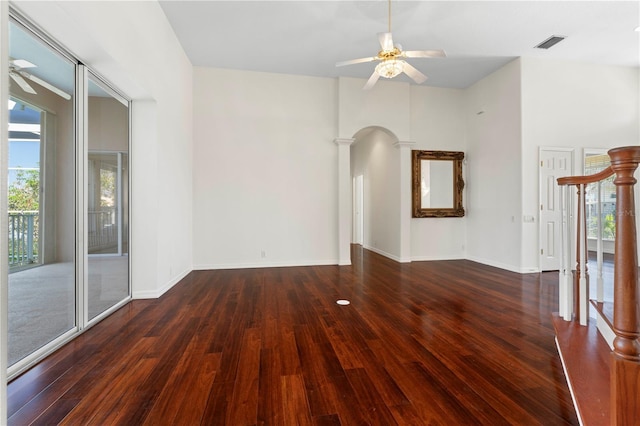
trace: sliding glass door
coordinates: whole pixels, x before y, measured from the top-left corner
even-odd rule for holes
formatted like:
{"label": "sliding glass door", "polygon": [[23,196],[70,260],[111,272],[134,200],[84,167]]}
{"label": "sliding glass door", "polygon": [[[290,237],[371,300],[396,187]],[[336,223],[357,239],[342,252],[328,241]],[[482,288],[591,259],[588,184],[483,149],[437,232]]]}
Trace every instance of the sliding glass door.
{"label": "sliding glass door", "polygon": [[87,207],[86,216],[88,267],[88,319],[91,320],[129,296],[128,239],[128,192],[129,109],[127,101],[111,90],[90,74],[88,80],[88,151],[86,168],[87,192]]}
{"label": "sliding glass door", "polygon": [[10,38],[9,162],[8,185],[9,225],[8,362],[9,366],[19,365],[25,358],[41,352],[43,347],[64,335],[75,330],[77,325],[76,294],[76,236],[75,109],[76,64],[15,21],[11,21],[9,30]]}
{"label": "sliding glass door", "polygon": [[52,40],[34,30],[25,18],[12,11],[9,30],[9,95],[9,135],[8,200],[9,268],[8,273],[8,376],[13,377],[125,303],[130,299],[129,266],[129,102]]}

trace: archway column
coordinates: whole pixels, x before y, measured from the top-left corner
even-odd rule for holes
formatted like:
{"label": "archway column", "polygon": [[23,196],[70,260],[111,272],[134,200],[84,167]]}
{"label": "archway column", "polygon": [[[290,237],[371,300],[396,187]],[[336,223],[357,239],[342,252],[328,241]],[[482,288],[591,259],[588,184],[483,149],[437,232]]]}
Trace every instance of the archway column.
{"label": "archway column", "polygon": [[351,265],[350,248],[351,239],[352,203],[350,167],[351,167],[350,148],[355,139],[351,138],[336,138],[334,141],[338,147],[338,246],[338,265]]}
{"label": "archway column", "polygon": [[399,261],[403,263],[411,262],[411,220],[412,216],[411,211],[411,149],[415,144],[415,142],[407,141],[398,141],[393,145],[400,150],[400,186],[399,190],[400,198],[400,246]]}

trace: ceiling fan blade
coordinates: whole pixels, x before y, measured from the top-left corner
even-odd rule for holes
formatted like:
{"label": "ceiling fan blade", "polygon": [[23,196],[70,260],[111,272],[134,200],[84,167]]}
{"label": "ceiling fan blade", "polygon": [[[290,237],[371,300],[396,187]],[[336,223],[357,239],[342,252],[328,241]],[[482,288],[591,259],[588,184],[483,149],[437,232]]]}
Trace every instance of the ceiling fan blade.
{"label": "ceiling fan blade", "polygon": [[368,90],[372,88],[375,84],[379,78],[380,76],[375,70],[363,88],[363,90]]}
{"label": "ceiling fan blade", "polygon": [[394,48],[394,46],[391,32],[385,32],[383,33],[378,33],[378,35],[381,47],[383,51],[392,51]]}
{"label": "ceiling fan blade", "polygon": [[35,90],[27,83],[21,75],[15,72],[10,72],[9,74],[12,79],[21,87],[23,91],[33,94],[37,94]]}
{"label": "ceiling fan blade", "polygon": [[409,58],[429,58],[446,57],[445,51],[441,50],[425,50],[423,51],[407,51],[403,52],[403,56]]}
{"label": "ceiling fan blade", "polygon": [[411,78],[418,84],[420,84],[427,80],[427,76],[422,73],[414,67],[408,63],[405,62],[403,66],[403,72],[409,76]]}
{"label": "ceiling fan blade", "polygon": [[67,100],[71,100],[71,95],[58,88],[43,80],[31,74],[22,71],[22,75],[27,78],[45,88],[49,90]]}
{"label": "ceiling fan blade", "polygon": [[36,65],[26,60],[22,59],[11,59],[10,62],[15,66],[21,69],[28,68],[32,68],[37,67]]}
{"label": "ceiling fan blade", "polygon": [[371,62],[377,59],[376,57],[367,57],[365,58],[356,59],[338,62],[336,63],[336,67],[361,63],[370,62]]}

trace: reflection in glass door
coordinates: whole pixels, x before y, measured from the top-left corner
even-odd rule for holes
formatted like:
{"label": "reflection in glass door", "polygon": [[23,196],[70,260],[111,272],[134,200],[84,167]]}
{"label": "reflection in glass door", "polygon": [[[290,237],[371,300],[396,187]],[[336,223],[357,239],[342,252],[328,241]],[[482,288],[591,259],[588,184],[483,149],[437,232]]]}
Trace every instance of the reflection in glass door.
{"label": "reflection in glass door", "polygon": [[41,116],[43,112],[25,102],[15,98],[9,100],[9,142],[8,179],[9,241],[8,249],[9,266],[12,271],[20,270],[39,265],[41,256],[40,219],[40,205],[43,205],[40,192],[42,186],[40,178],[43,174],[40,167],[42,163],[41,124]]}
{"label": "reflection in glass door", "polygon": [[10,100],[9,149],[10,167],[7,179],[9,191],[8,216],[9,232],[8,311],[8,363],[10,372],[19,370],[32,360],[44,354],[49,346],[77,331],[76,296],[76,236],[75,107],[76,64],[16,21],[11,20],[9,26],[9,50]]}
{"label": "reflection in glass door", "polygon": [[90,321],[125,299],[129,297],[128,226],[128,181],[129,117],[128,102],[123,99],[91,75],[89,75],[87,112],[88,120],[88,151],[86,169],[87,176],[86,217],[88,268],[87,313]]}

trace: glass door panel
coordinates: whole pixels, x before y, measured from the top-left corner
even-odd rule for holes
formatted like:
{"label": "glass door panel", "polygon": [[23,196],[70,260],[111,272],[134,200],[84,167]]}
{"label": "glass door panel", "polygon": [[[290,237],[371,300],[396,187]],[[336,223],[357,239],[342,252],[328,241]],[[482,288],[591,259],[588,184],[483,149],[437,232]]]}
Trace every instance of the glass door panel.
{"label": "glass door panel", "polygon": [[76,65],[16,21],[11,20],[9,26],[9,73],[10,77],[9,126],[9,172],[7,177],[9,197],[9,214],[8,329],[8,364],[14,371],[46,351],[47,346],[77,327],[76,302],[76,188],[75,157],[76,147],[74,114]]}
{"label": "glass door panel", "polygon": [[41,182],[41,127],[41,111],[15,98],[9,101],[9,139],[8,182],[9,240],[9,267],[13,271],[29,267],[36,266],[40,263],[39,225],[41,198],[40,194]]}
{"label": "glass door panel", "polygon": [[88,86],[88,151],[86,168],[87,174],[87,209],[86,214],[88,270],[88,281],[87,304],[88,319],[91,320],[128,297],[130,293],[129,287],[128,236],[128,182],[129,118],[128,104],[90,74]]}

